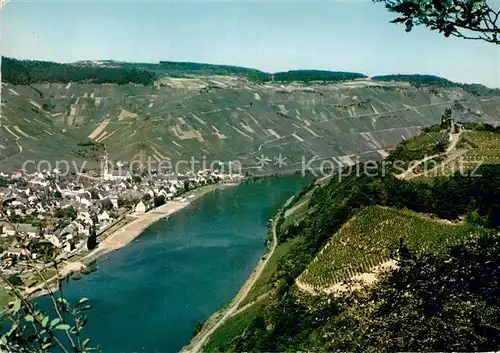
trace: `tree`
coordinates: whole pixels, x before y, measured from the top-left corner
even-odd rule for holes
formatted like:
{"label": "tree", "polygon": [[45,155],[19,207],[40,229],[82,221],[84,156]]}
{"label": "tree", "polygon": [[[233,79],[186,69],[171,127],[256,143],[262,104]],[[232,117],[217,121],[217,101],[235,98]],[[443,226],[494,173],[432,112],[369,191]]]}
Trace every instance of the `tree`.
{"label": "tree", "polygon": [[112,209],[113,209],[113,205],[110,199],[108,198],[101,200],[101,205],[102,209],[108,211]]}
{"label": "tree", "polygon": [[87,248],[88,250],[92,250],[96,248],[97,244],[97,237],[95,227],[96,226],[92,226],[90,232],[90,234],[87,240]]}
{"label": "tree", "polygon": [[442,114],[441,119],[441,128],[444,129],[450,129],[452,125],[452,112],[450,108],[446,108],[444,113]]}
{"label": "tree", "polygon": [[164,204],[165,204],[165,197],[162,195],[157,195],[159,196],[155,196],[153,200],[154,206],[155,208],[160,206]]}
{"label": "tree", "polygon": [[23,286],[24,284],[20,276],[13,274],[15,275],[10,275],[7,279],[10,284],[16,286]]}
{"label": "tree", "polygon": [[56,191],[54,194],[54,197],[57,199],[61,199],[62,197],[62,195],[60,191]]}
{"label": "tree", "polygon": [[193,336],[196,336],[202,329],[204,325],[205,324],[201,321],[198,321],[195,325],[194,329]]}
{"label": "tree", "polygon": [[476,40],[482,40],[491,43],[500,44],[499,38],[500,30],[497,23],[500,15],[500,11],[493,10],[484,0],[372,0],[377,3],[383,2],[388,10],[399,15],[391,23],[402,23],[406,25],[406,31],[410,32],[414,26],[423,25],[430,29],[443,33],[445,37],[453,36],[460,38]]}
{"label": "tree", "polygon": [[68,206],[70,207],[60,208],[55,210],[54,215],[55,217],[59,218],[63,218],[63,219],[67,218],[73,220],[75,219],[77,215],[77,211],[76,210],[73,206]]}

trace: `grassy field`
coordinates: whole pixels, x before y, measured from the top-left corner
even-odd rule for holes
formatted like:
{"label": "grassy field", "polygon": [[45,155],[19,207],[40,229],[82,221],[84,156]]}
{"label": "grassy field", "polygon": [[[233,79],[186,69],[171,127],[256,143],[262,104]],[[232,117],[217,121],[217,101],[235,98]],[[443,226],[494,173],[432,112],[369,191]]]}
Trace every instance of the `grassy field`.
{"label": "grassy field", "polygon": [[[9,288],[7,284],[2,283],[0,290],[0,308],[5,308],[13,299],[7,288]],[[41,283],[41,279],[36,275],[22,281],[26,287],[35,286]],[[42,270],[42,274],[47,280],[51,278],[56,275],[56,269],[50,268],[43,271]]]}
{"label": "grassy field", "polygon": [[261,308],[265,306],[269,302],[264,299],[253,305],[247,309],[236,315],[231,318],[212,334],[209,340],[202,351],[207,352],[211,352],[224,351],[224,346],[228,344],[236,337],[242,334],[244,330],[250,323]]}
{"label": "grassy field", "polygon": [[403,142],[397,146],[395,150],[391,152],[389,160],[399,163],[405,162],[404,167],[409,167],[411,162],[421,160],[427,156],[431,156],[440,153],[444,152],[448,140],[445,132],[441,131],[431,131],[427,132],[423,132],[419,135]]}
{"label": "grassy field", "polygon": [[307,214],[309,210],[309,202],[312,192],[307,194],[296,204],[285,212],[283,221],[280,226],[279,232],[284,232],[291,225],[301,221]]}
{"label": "grassy field", "polygon": [[390,250],[397,247],[400,237],[404,239],[409,248],[425,251],[438,251],[444,247],[457,243],[479,232],[479,230],[467,225],[455,224],[432,218],[410,211],[373,206],[362,210],[342,227],[332,238],[328,244],[324,247],[299,278],[301,282],[318,289],[326,288],[358,274],[366,271],[390,259]]}
{"label": "grassy field", "polygon": [[271,280],[277,269],[278,263],[281,258],[288,253],[288,252],[293,245],[301,239],[299,238],[295,238],[277,246],[277,247],[273,255],[269,261],[261,276],[258,279],[246,298],[241,304],[241,306],[245,305],[253,301],[262,295],[268,292],[272,289],[271,286]]}

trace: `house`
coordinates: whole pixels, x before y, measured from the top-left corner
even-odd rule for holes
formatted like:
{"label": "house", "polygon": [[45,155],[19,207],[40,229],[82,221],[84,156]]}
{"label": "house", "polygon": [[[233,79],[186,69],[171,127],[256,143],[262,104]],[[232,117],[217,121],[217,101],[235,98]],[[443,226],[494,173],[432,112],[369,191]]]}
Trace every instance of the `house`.
{"label": "house", "polygon": [[62,245],[58,237],[55,235],[51,233],[49,234],[45,234],[44,237],[46,239],[54,245],[55,247],[60,248]]}
{"label": "house", "polygon": [[118,197],[116,196],[112,196],[111,195],[110,200],[113,206],[113,208],[118,209]]}
{"label": "house", "polygon": [[15,229],[13,225],[9,223],[4,221],[0,221],[0,236],[2,237],[11,236],[15,235]]}
{"label": "house", "polygon": [[2,258],[9,257],[15,258],[19,259],[23,257],[27,257],[31,255],[29,251],[25,249],[19,248],[9,248],[9,249],[3,252],[2,254]]}
{"label": "house", "polygon": [[22,234],[26,234],[29,238],[35,238],[39,236],[40,234],[40,229],[31,225],[32,224],[26,224],[22,223],[20,224],[16,224],[16,228],[18,232]]}
{"label": "house", "polygon": [[142,201],[141,201],[136,205],[135,210],[135,212],[138,213],[145,213],[146,211],[146,207]]}
{"label": "house", "polygon": [[109,214],[105,211],[104,211],[98,215],[98,221],[101,222],[109,221],[110,219],[110,218]]}
{"label": "house", "polygon": [[119,170],[115,170],[110,173],[106,172],[105,170],[104,176],[104,180],[115,181],[128,180],[132,179],[132,174],[128,171]]}

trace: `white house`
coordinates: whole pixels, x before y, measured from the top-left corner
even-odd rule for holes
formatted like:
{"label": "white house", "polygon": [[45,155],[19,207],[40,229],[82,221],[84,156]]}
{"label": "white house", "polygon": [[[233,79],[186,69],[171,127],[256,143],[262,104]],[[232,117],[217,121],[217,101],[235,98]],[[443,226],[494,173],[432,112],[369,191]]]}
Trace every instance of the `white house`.
{"label": "white house", "polygon": [[102,213],[98,215],[98,221],[100,222],[109,221],[110,217],[108,213],[105,211],[102,212]]}
{"label": "white house", "polygon": [[135,210],[135,212],[138,213],[145,213],[146,211],[146,207],[142,201],[141,201],[136,205]]}
{"label": "white house", "polygon": [[113,206],[113,208],[117,209],[118,207],[118,197],[114,196],[112,196],[111,195],[110,200]]}
{"label": "white house", "polygon": [[132,177],[131,172],[119,170],[108,172],[107,168],[105,168],[104,173],[104,180],[111,181],[117,181],[131,179]]}
{"label": "white house", "polygon": [[62,245],[58,237],[53,234],[45,234],[44,237],[46,239],[52,243],[55,247],[60,248]]}

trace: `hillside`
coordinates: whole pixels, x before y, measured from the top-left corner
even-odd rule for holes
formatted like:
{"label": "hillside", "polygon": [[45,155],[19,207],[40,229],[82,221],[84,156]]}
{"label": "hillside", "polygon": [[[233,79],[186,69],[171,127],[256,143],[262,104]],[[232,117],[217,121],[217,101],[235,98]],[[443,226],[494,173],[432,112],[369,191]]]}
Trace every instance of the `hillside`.
{"label": "hillside", "polygon": [[[495,147],[489,147],[500,135],[498,129],[485,125],[465,125],[458,144],[447,151],[452,156],[457,150],[466,149],[484,162],[474,176],[457,172],[435,177],[400,179],[397,175],[348,177],[339,182],[336,177],[310,184],[297,196],[288,202],[278,217],[278,245],[288,252],[280,253],[277,266],[269,267],[268,284],[255,289],[256,293],[268,292],[241,308],[213,334],[206,346],[210,351],[367,351],[371,352],[414,351],[472,351],[499,350],[500,338],[497,304],[500,300],[496,287],[500,278],[498,257],[500,246],[498,231],[500,224],[500,164],[490,156]],[[422,135],[401,144],[394,152],[403,155],[427,149],[434,133],[443,131],[437,126],[426,130]],[[360,280],[365,286],[356,285],[350,280]]]}
{"label": "hillside", "polygon": [[[45,159],[53,155],[49,148],[37,150],[33,141],[51,140],[50,144],[65,146],[64,151],[71,151],[77,148],[75,144],[89,139],[105,146],[111,160],[152,162],[188,160],[192,157],[199,161],[206,160],[208,165],[214,161],[239,161],[247,173],[255,174],[296,170],[305,165],[311,168],[351,165],[358,157],[360,161],[384,158],[402,140],[418,135],[422,128],[438,123],[445,109],[451,108],[456,119],[460,121],[498,123],[498,104],[500,96],[492,95],[476,96],[459,87],[440,87],[363,79],[345,82],[254,82],[245,77],[251,69],[184,63],[136,64],[101,62],[97,64],[82,63],[72,66],[119,70],[134,70],[154,73],[155,85],[100,83],[34,83],[19,85],[2,83],[2,117],[6,122],[0,130],[0,157],[5,166],[20,168],[18,161],[28,158]],[[348,74],[305,70],[286,74],[284,81],[294,80],[301,75],[332,75],[337,78],[359,77]],[[172,77],[175,70],[187,68],[192,73],[185,77]],[[46,123],[58,131],[66,131],[64,136],[46,128]],[[286,158],[280,168],[276,162],[280,155]],[[15,133],[16,125],[30,137]],[[158,67],[163,65],[168,67],[162,71]]]}
{"label": "hillside", "polygon": [[[38,163],[42,160],[49,161],[54,168],[56,161],[68,160],[68,163],[75,162],[78,166],[85,162],[88,168],[96,168],[99,164],[99,158],[102,153],[103,149],[94,143],[88,145],[88,139],[80,137],[79,131],[70,126],[56,122],[48,111],[50,107],[40,98],[42,93],[32,86],[15,86],[2,83],[2,98],[0,124],[0,158],[3,171],[7,171],[20,169],[25,161]],[[27,166],[32,169],[35,165],[31,163]]]}
{"label": "hillside", "polygon": [[410,250],[429,252],[439,252],[451,245],[457,244],[471,237],[480,234],[483,230],[464,224],[455,224],[451,222],[445,222],[411,211],[372,206],[362,210],[345,223],[342,227],[321,250],[297,280],[298,287],[311,293],[332,292],[338,289],[337,285],[360,274],[367,273],[372,269],[391,260],[391,252],[396,250],[402,238]]}

